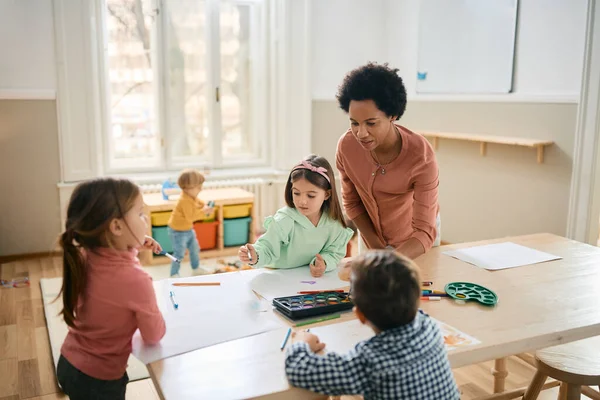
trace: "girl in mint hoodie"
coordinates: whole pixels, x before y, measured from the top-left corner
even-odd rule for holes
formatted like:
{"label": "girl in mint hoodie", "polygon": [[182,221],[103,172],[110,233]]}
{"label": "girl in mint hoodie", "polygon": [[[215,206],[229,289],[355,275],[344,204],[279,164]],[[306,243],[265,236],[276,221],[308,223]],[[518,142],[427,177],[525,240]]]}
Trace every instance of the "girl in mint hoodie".
{"label": "girl in mint hoodie", "polygon": [[266,231],[254,244],[247,244],[239,248],[238,255],[241,261],[255,267],[292,268],[309,265],[312,276],[317,277],[335,269],[338,263],[346,254],[347,244],[354,232],[347,227],[343,217],[336,190],[333,172],[330,164],[325,158],[311,154],[292,169],[286,184],[284,196],[287,206],[278,210],[274,216],[267,217],[264,224]]}

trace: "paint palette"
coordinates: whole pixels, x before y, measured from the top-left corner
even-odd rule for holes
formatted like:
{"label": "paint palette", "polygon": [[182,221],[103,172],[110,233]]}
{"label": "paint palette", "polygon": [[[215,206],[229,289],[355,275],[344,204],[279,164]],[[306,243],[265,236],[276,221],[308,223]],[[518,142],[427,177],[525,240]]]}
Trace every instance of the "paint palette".
{"label": "paint palette", "polygon": [[297,319],[333,313],[352,309],[354,305],[350,299],[348,293],[330,292],[322,292],[324,293],[298,295],[294,296],[282,297],[273,299],[272,304],[279,312],[292,319]]}
{"label": "paint palette", "polygon": [[479,302],[484,305],[493,306],[497,304],[498,300],[498,296],[491,290],[477,284],[466,282],[453,282],[446,285],[445,288],[446,293],[451,297],[458,300],[474,300]]}

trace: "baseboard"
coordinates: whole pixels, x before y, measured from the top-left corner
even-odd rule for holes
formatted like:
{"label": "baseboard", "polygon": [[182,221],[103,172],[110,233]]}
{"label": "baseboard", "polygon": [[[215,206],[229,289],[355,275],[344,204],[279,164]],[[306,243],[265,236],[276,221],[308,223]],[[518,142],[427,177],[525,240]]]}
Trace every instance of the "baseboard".
{"label": "baseboard", "polygon": [[30,253],[24,254],[20,254],[4,256],[0,256],[0,264],[2,264],[17,261],[49,257],[53,257],[62,255],[62,251],[50,251],[48,252]]}

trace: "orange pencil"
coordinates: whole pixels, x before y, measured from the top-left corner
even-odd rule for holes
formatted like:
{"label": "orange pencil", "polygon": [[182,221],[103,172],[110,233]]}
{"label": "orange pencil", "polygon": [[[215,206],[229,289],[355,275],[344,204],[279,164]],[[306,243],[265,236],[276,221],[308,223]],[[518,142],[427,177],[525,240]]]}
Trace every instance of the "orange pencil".
{"label": "orange pencil", "polygon": [[422,300],[427,301],[440,301],[441,299],[441,297],[437,296],[424,296],[419,298]]}
{"label": "orange pencil", "polygon": [[219,282],[183,282],[181,283],[174,283],[171,285],[176,286],[220,286],[221,283]]}
{"label": "orange pencil", "polygon": [[330,293],[343,293],[346,291],[342,290],[315,290],[313,291],[301,291],[296,293],[301,294],[311,294]]}

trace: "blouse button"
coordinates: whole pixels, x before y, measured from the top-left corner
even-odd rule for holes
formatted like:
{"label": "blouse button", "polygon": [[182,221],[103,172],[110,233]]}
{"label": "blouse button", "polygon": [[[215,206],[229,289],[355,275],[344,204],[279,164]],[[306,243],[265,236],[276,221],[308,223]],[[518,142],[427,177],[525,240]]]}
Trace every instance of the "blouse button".
{"label": "blouse button", "polygon": [[372,176],[375,176],[375,172],[372,172]]}

